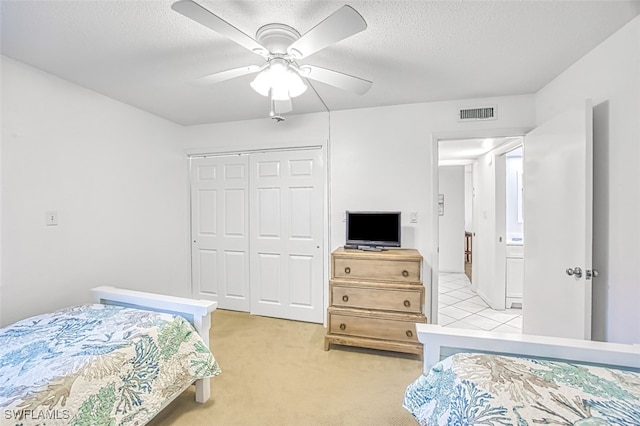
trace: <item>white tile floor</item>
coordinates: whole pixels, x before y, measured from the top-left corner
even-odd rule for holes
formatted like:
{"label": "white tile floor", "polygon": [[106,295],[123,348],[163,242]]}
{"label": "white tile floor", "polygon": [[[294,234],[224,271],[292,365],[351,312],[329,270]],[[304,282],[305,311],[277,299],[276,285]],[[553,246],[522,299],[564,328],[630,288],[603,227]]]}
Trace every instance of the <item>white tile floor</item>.
{"label": "white tile floor", "polygon": [[451,327],[482,330],[489,330],[514,333],[521,333],[522,325],[522,311],[518,309],[510,309],[499,311],[491,309],[486,302],[472,290],[467,276],[463,273],[439,273],[439,304],[438,323],[445,327]]}

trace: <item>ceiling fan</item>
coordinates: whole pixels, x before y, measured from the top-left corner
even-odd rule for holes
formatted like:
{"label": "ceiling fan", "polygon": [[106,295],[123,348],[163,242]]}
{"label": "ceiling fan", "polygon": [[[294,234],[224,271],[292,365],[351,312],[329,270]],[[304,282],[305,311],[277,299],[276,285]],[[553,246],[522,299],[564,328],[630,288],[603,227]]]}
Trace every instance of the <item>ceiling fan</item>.
{"label": "ceiling fan", "polygon": [[250,65],[210,74],[198,79],[205,84],[213,84],[250,74],[259,73],[251,83],[251,87],[262,95],[271,98],[271,116],[279,120],[284,120],[279,114],[288,112],[292,110],[291,98],[301,95],[307,88],[301,78],[319,81],[360,95],[367,92],[372,85],[371,81],[314,65],[299,65],[297,61],[305,58],[333,44],[360,32],[367,28],[367,24],[360,14],[349,5],[345,5],[326,18],[302,36],[297,30],[285,24],[273,23],[267,24],[259,28],[254,39],[199,4],[192,0],[179,0],[171,6],[173,10],[205,26],[244,47],[253,53],[263,57],[266,61],[262,66]]}

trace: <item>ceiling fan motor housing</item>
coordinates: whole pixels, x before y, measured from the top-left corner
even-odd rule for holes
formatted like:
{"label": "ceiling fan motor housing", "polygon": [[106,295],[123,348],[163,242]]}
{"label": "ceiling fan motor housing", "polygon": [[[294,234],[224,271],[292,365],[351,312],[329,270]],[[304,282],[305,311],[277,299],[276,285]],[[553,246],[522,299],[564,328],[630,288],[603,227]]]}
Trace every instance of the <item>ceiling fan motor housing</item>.
{"label": "ceiling fan motor housing", "polygon": [[256,40],[268,49],[271,54],[276,55],[287,55],[287,48],[295,41],[301,37],[298,31],[288,25],[276,23],[270,23],[259,28],[256,33]]}

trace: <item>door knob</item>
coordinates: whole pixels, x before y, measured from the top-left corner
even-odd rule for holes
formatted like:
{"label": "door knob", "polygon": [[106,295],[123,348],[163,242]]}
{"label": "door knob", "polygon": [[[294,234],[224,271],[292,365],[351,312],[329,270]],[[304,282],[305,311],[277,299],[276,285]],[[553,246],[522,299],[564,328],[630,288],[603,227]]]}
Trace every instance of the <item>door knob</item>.
{"label": "door knob", "polygon": [[582,270],[580,267],[577,267],[573,268],[567,268],[566,270],[566,274],[570,276],[574,276],[574,274],[577,278],[581,278],[582,276]]}
{"label": "door knob", "polygon": [[587,269],[585,272],[586,277],[584,277],[588,280],[589,280],[598,276],[599,274],[599,273],[596,269],[592,269],[592,270]]}

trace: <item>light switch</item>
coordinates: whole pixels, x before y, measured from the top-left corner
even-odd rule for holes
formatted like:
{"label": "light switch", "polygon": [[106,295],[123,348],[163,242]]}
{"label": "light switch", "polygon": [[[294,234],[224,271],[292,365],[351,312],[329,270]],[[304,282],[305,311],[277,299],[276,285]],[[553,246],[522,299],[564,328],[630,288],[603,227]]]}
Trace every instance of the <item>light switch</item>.
{"label": "light switch", "polygon": [[414,211],[410,213],[410,222],[413,223],[417,223],[418,221],[418,213]]}
{"label": "light switch", "polygon": [[45,224],[48,226],[53,226],[58,225],[58,216],[57,211],[47,211],[45,215]]}

